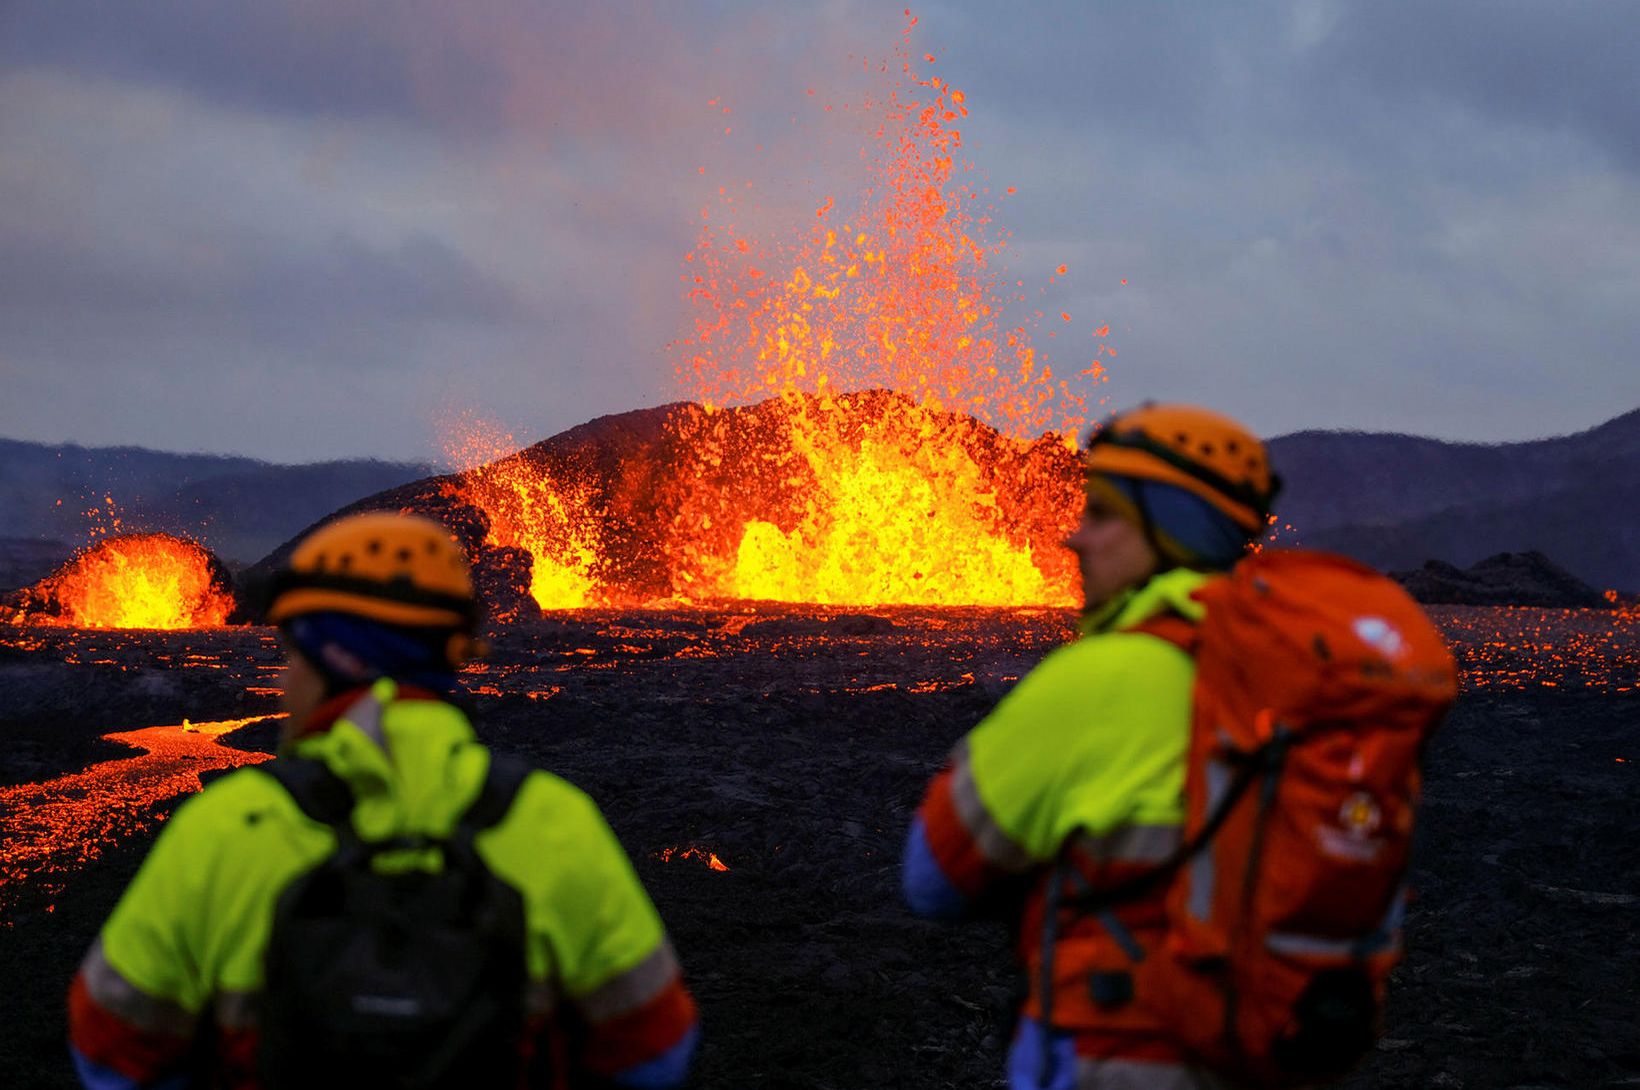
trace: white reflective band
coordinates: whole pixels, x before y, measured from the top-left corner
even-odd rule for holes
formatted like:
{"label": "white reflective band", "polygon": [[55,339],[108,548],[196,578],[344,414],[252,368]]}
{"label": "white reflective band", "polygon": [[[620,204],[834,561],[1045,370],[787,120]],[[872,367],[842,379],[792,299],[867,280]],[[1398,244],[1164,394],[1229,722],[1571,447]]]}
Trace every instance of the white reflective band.
{"label": "white reflective band", "polygon": [[213,1002],[214,1015],[217,1025],[226,1030],[243,1030],[253,1028],[257,1025],[257,1007],[260,993],[245,991],[226,991],[217,994]]}
{"label": "white reflective band", "polygon": [[109,963],[104,954],[102,940],[99,936],[94,942],[82,963],[81,970],[87,991],[97,1005],[140,1031],[186,1038],[193,1036],[198,1019],[174,1002],[149,995],[128,981]]}
{"label": "white reflective band", "polygon": [[1371,935],[1344,939],[1314,936],[1285,932],[1269,932],[1266,937],[1266,947],[1273,952],[1286,955],[1334,958],[1359,958],[1400,949],[1400,931],[1376,932]]}
{"label": "white reflective band", "polygon": [[1098,837],[1079,831],[1071,841],[1072,850],[1084,854],[1095,862],[1110,862],[1159,863],[1168,859],[1178,848],[1182,839],[1182,827],[1176,824],[1161,825],[1124,825]]}
{"label": "white reflective band", "polygon": [[[1211,842],[1197,851],[1190,864],[1189,876],[1190,886],[1187,908],[1192,918],[1201,921],[1210,920],[1216,872],[1215,845]],[[1217,812],[1231,786],[1231,770],[1223,761],[1209,760],[1205,766],[1207,796],[1205,811],[1209,817]]]}
{"label": "white reflective band", "polygon": [[1007,835],[990,815],[979,795],[970,767],[964,753],[953,771],[950,788],[954,807],[966,831],[984,856],[1000,869],[1011,872],[1023,872],[1031,868],[1033,862],[1027,852]]}
{"label": "white reflective band", "polygon": [[1180,1063],[1106,1058],[1077,1057],[1075,1090],[1231,1090],[1231,1084],[1200,1068]]}
{"label": "white reflective band", "polygon": [[680,975],[680,968],[669,941],[663,939],[654,951],[633,967],[601,985],[575,1001],[590,1022],[607,1021],[640,1007],[660,993]]}
{"label": "white reflective band", "polygon": [[393,693],[378,694],[384,687],[379,681],[374,687],[345,711],[340,718],[360,730],[380,748],[386,752],[387,745],[382,726],[384,699],[391,700]]}

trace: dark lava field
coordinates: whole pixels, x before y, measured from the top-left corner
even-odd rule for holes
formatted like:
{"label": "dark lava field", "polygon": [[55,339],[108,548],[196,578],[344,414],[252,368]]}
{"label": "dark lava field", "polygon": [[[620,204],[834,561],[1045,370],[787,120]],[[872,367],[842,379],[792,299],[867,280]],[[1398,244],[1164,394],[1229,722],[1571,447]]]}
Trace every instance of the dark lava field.
{"label": "dark lava field", "polygon": [[[743,607],[670,613],[577,613],[497,631],[492,656],[464,677],[481,738],[569,778],[595,796],[634,860],[670,929],[705,1019],[696,1083],[704,1087],[898,1088],[999,1086],[1015,982],[1000,926],[939,927],[913,919],[898,902],[899,845],[923,785],[948,750],[1037,659],[1072,632],[1069,612]],[[1348,1087],[1640,1087],[1640,621],[1604,610],[1433,608],[1465,666],[1465,693],[1430,751],[1405,961],[1398,971],[1385,1039]],[[63,996],[74,967],[168,813],[205,772],[260,758],[274,740],[278,659],[268,629],[163,634],[6,627],[0,631],[0,967],[7,994],[0,1026],[0,1082],[9,1087],[72,1086],[64,1039]]]}

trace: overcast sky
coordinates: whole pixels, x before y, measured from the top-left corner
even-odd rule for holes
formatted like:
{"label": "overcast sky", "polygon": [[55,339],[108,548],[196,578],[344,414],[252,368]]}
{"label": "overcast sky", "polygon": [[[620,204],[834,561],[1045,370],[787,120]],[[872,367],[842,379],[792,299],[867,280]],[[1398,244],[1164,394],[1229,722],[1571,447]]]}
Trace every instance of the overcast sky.
{"label": "overcast sky", "polygon": [[[755,179],[763,224],[804,229],[823,195],[846,205],[859,186],[857,117],[822,110],[871,90],[860,58],[887,56],[903,26],[902,4],[550,4],[542,0],[162,0],[56,3],[0,2],[0,436],[239,453],[288,462],[347,456],[436,458],[441,420],[476,411],[528,443],[599,415],[678,399],[666,344],[690,331],[678,276],[717,185]],[[1071,266],[1051,303],[1111,329],[1113,406],[1149,397],[1198,400],[1240,415],[1265,434],[1338,426],[1493,441],[1578,431],[1640,404],[1640,15],[1633,0],[1089,3],[918,3],[914,42],[968,98],[963,151],[995,189],[1015,185],[996,226],[1013,232],[1007,272],[1039,284],[1059,262]]]}

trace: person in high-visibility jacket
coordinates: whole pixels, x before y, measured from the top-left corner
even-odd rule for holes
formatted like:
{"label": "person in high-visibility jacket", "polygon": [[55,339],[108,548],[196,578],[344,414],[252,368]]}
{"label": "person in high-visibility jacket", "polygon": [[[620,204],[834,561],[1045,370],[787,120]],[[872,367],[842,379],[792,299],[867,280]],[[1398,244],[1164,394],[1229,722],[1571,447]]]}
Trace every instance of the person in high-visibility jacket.
{"label": "person in high-visibility jacket", "polygon": [[[1170,1038],[1167,1026],[1118,994],[1098,994],[1122,978],[1095,970],[1126,963],[1109,929],[1092,919],[1055,925],[1051,1025],[1044,1022],[1039,982],[1049,871],[1066,857],[1094,888],[1115,886],[1167,858],[1180,843],[1194,664],[1174,643],[1130,629],[1165,612],[1198,621],[1202,611],[1191,592],[1238,560],[1268,524],[1270,504],[1279,485],[1259,440],[1235,421],[1194,407],[1149,405],[1114,419],[1096,432],[1084,457],[1086,508],[1067,544],[1078,556],[1085,601],[1081,638],[1045,657],[958,745],[929,786],[908,835],[903,867],[903,893],[914,912],[938,919],[1000,914],[1015,925],[1017,955],[1033,985],[1018,1021],[1008,1060],[1009,1086],[1021,1090],[1119,1087],[1152,1090],[1220,1085],[1211,1073],[1193,1066]],[[1116,909],[1116,915],[1143,949],[1163,933],[1159,893]]]}
{"label": "person in high-visibility jacket", "polygon": [[[299,545],[269,591],[268,620],[279,625],[287,654],[281,751],[320,761],[352,791],[352,827],[365,842],[400,836],[446,838],[485,784],[492,758],[462,713],[445,698],[456,688],[455,670],[476,651],[477,605],[465,557],[443,526],[415,516],[375,513],[344,518],[316,530]],[[336,850],[337,834],[306,816],[282,785],[260,769],[246,767],[212,783],[172,817],[83,961],[69,993],[72,1057],[84,1085],[101,1090],[201,1084],[259,1086],[258,1010],[277,899],[294,880]],[[523,911],[525,991],[519,1055],[501,1062],[511,1085],[549,1084],[663,1088],[684,1082],[698,1035],[697,1013],[659,916],[594,801],[551,773],[530,771],[501,819],[476,835],[474,846],[486,869],[518,893]]]}

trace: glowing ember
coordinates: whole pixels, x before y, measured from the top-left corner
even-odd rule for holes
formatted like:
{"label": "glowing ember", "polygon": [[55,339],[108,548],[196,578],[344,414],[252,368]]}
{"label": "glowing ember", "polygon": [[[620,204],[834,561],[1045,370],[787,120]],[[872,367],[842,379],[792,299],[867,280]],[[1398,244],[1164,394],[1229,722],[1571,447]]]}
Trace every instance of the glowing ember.
{"label": "glowing ember", "polygon": [[[217,627],[226,623],[235,603],[215,573],[210,555],[198,544],[165,534],[138,534],[104,538],[27,592],[26,620],[51,620],[86,628],[133,629],[179,629]],[[40,615],[31,608],[38,602]]]}
{"label": "glowing ember", "polygon": [[[861,150],[871,174],[865,196],[849,220],[839,221],[829,196],[795,242],[768,242],[737,233],[732,194],[722,194],[724,226],[716,225],[708,208],[700,242],[686,258],[685,284],[695,308],[694,335],[678,343],[680,377],[693,395],[709,404],[751,400],[799,391],[820,394],[848,389],[885,388],[903,392],[925,407],[971,413],[1011,435],[1078,428],[1086,415],[1085,402],[1034,347],[1025,324],[1004,325],[1004,283],[990,262],[1006,248],[1006,239],[990,239],[990,207],[977,208],[987,191],[957,179],[973,167],[960,159],[960,122],[970,112],[965,94],[937,76],[918,74],[911,57],[909,24],[886,71],[897,72],[884,97],[863,102],[860,113],[876,119],[874,145]],[[1081,376],[1102,378],[1101,346]]]}
{"label": "glowing ember", "polygon": [[1464,689],[1529,690],[1542,688],[1631,693],[1640,688],[1640,611],[1522,607],[1429,606],[1426,610],[1442,629],[1459,660],[1461,685]]}
{"label": "glowing ember", "polygon": [[727,872],[730,868],[721,861],[717,854],[694,846],[687,847],[667,847],[656,853],[654,857],[664,862],[670,862],[674,860],[693,860],[702,862],[712,871]]}
{"label": "glowing ember", "polygon": [[200,789],[199,773],[269,760],[271,755],[240,750],[216,744],[221,734],[277,716],[259,716],[242,719],[161,726],[106,735],[107,739],[145,751],[143,755],[95,764],[83,771],[42,783],[0,788],[0,909],[7,908],[17,883],[38,881],[57,886],[62,876],[94,860],[118,840],[150,827],[155,821],[154,806]]}
{"label": "glowing ember", "polygon": [[[450,492],[486,513],[488,545],[523,549],[532,556],[531,595],[544,609],[757,599],[844,605],[1075,605],[1075,572],[1059,544],[1077,516],[1070,434],[1087,416],[1084,398],[1032,344],[1028,326],[1003,318],[1009,288],[992,265],[1007,243],[991,234],[987,190],[961,180],[973,167],[959,158],[968,98],[942,78],[916,70],[908,20],[881,94],[857,107],[873,124],[872,143],[861,152],[870,174],[864,196],[852,210],[824,196],[785,241],[760,239],[737,229],[729,187],[721,188],[721,224],[710,209],[683,278],[695,313],[693,333],[674,345],[680,380],[705,411],[678,411],[644,466],[603,467],[500,454],[454,478]],[[1075,380],[1083,390],[1102,380],[1107,325],[1090,331],[1096,347]],[[1048,282],[1068,274],[1060,263]]]}

